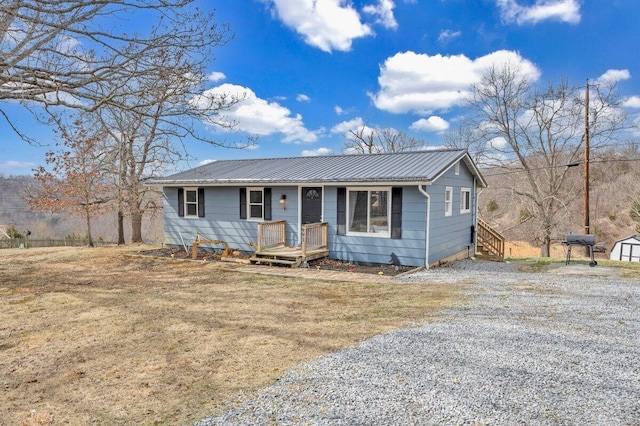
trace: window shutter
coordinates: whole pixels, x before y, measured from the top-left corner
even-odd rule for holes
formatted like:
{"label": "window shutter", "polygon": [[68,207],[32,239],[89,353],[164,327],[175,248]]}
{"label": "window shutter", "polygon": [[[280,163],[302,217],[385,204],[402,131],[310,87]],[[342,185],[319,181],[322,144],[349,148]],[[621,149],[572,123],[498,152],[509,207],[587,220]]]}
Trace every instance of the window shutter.
{"label": "window shutter", "polygon": [[240,188],[239,190],[240,206],[240,219],[246,219],[247,217],[247,193],[246,188]]}
{"label": "window shutter", "polygon": [[402,187],[393,187],[392,190],[391,220],[391,239],[401,239],[402,237]]}
{"label": "window shutter", "polygon": [[271,188],[264,188],[263,197],[264,195],[264,210],[263,214],[264,220],[268,221],[272,220],[272,207],[271,192],[272,194]]}
{"label": "window shutter", "polygon": [[184,202],[184,189],[182,188],[178,188],[178,216],[180,217],[184,217],[185,212],[184,211],[185,207]]}
{"label": "window shutter", "polygon": [[205,189],[201,187],[202,188],[198,188],[198,217],[205,217]]}
{"label": "window shutter", "polygon": [[346,187],[338,187],[337,190],[337,235],[346,235]]}

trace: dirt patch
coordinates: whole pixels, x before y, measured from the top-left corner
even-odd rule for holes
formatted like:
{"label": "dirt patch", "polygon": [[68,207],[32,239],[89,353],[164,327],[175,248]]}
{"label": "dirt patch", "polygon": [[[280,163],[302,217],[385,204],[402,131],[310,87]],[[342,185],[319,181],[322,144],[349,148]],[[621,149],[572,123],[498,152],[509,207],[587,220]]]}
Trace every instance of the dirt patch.
{"label": "dirt patch", "polygon": [[[505,244],[505,256],[510,257],[539,257],[541,252],[541,248],[534,246],[527,242],[523,241],[507,241]],[[551,245],[550,253],[551,257],[558,258],[562,258],[566,256],[566,246],[560,243],[556,243]]]}
{"label": "dirt patch", "polygon": [[223,271],[226,262],[191,262],[169,257],[139,256],[152,247],[106,247],[100,248],[13,249],[0,251],[0,414],[1,424],[49,425],[58,424],[185,424],[206,416],[211,410],[225,408],[248,393],[277,379],[286,369],[395,328],[436,318],[442,308],[456,301],[462,287],[449,284],[392,284],[340,282]]}
{"label": "dirt patch", "polygon": [[[365,264],[350,262],[346,262],[334,259],[325,258],[316,260],[309,261],[308,267],[314,269],[338,271],[393,276],[408,272],[416,267],[388,264],[384,265],[380,264]],[[184,249],[164,247],[151,250],[142,251],[141,254],[151,256],[178,259],[192,259],[191,253],[187,253]],[[217,251],[209,250],[201,248],[198,252],[196,260],[215,261],[221,261],[221,254]],[[244,255],[236,251],[231,257],[248,259],[250,255]]]}
{"label": "dirt patch", "polygon": [[348,272],[384,275],[395,276],[417,268],[408,266],[380,265],[366,265],[349,262],[345,262],[333,259],[326,258],[310,262],[308,267],[324,270],[330,270]]}

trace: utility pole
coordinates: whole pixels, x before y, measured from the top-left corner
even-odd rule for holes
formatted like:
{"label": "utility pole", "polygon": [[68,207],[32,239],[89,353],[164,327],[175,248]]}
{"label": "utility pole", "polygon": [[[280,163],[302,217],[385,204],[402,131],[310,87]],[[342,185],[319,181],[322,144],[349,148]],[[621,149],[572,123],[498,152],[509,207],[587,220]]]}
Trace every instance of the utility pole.
{"label": "utility pole", "polygon": [[[585,126],[584,137],[585,141],[584,160],[584,230],[584,234],[590,234],[589,195],[589,158],[590,154],[589,129],[589,82],[587,79],[585,94]],[[587,255],[589,255],[588,251],[589,247],[586,247]]]}

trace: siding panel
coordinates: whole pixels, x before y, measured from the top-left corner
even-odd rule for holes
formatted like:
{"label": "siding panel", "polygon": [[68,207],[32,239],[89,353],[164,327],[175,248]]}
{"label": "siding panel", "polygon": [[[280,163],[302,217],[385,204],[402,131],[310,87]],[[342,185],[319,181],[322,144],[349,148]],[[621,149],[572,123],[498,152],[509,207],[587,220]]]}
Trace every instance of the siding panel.
{"label": "siding panel", "polygon": [[[165,244],[182,246],[183,242],[190,246],[199,232],[204,239],[219,239],[224,240],[233,248],[247,252],[254,251],[248,243],[252,241],[257,242],[257,227],[259,222],[240,219],[238,214],[239,206],[238,187],[205,187],[205,206],[206,216],[202,218],[187,218],[178,216],[178,188],[164,187],[164,195],[165,228],[164,226]],[[272,211],[272,221],[287,220],[286,234],[287,244],[294,245],[298,244],[297,215],[297,204],[298,196],[296,187],[279,187],[272,190],[274,196],[287,195],[287,209],[283,211],[278,204],[274,204]]]}

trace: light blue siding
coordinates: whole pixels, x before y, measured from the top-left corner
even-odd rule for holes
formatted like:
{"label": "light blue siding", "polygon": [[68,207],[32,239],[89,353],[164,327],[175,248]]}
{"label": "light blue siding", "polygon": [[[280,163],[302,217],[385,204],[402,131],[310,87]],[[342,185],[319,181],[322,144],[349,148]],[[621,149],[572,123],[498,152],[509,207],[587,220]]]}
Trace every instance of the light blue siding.
{"label": "light blue siding", "polygon": [[[249,241],[257,242],[257,221],[240,219],[240,200],[238,187],[205,187],[205,218],[178,217],[178,188],[170,187],[164,187],[164,232],[165,244],[182,246],[183,242],[190,246],[199,231],[203,239],[218,239],[226,241],[230,247],[242,251],[248,252],[253,251]],[[287,244],[294,245],[298,244],[297,233],[297,213],[298,195],[296,187],[272,187],[272,221],[287,220]],[[283,211],[279,203],[279,198],[285,193],[287,200],[287,209]]]}
{"label": "light blue siding", "polygon": [[417,190],[415,186],[403,186],[402,227],[402,239],[395,239],[380,237],[337,235],[337,187],[325,186],[325,220],[329,225],[329,234],[328,241],[330,253],[330,257],[346,261],[367,263],[386,264],[391,263],[391,253],[395,254],[403,265],[412,266],[423,266],[425,254],[425,234],[426,200]]}
{"label": "light blue siding", "polygon": [[[432,185],[428,186],[425,190],[429,193],[431,200],[431,210],[429,244],[429,263],[433,264],[444,258],[466,250],[473,256],[475,247],[472,241],[472,227],[475,223],[475,198],[476,192],[472,175],[462,162],[459,175],[455,175],[454,167],[451,168]],[[471,200],[470,213],[460,213],[461,188],[469,188],[471,192]],[[453,187],[452,216],[445,216],[445,187]]]}
{"label": "light blue siding", "polygon": [[[337,186],[325,185],[323,193],[323,221],[328,223],[328,242],[330,257],[346,261],[379,264],[391,263],[391,253],[395,254],[404,266],[425,266],[426,243],[427,199],[419,191],[417,185],[403,186],[402,205],[402,239],[379,237],[337,235]],[[455,167],[450,168],[431,185],[422,187],[430,196],[428,264],[433,264],[444,258],[466,250],[473,255],[472,227],[475,223],[476,197],[473,176],[461,161],[459,175],[454,174]],[[257,222],[239,218],[239,187],[217,187],[205,187],[205,218],[178,217],[177,197],[178,187],[164,187],[165,243],[172,245],[192,244],[198,231],[203,238],[225,240],[232,248],[251,253],[250,241],[257,242]],[[298,229],[299,187],[295,186],[272,187],[272,221],[287,220],[287,245],[299,246]],[[460,213],[461,188],[469,188],[471,192],[470,213]],[[452,216],[445,216],[445,190],[448,186],[453,188]],[[288,207],[283,211],[278,201],[285,194]]]}

